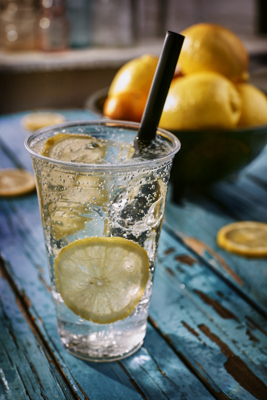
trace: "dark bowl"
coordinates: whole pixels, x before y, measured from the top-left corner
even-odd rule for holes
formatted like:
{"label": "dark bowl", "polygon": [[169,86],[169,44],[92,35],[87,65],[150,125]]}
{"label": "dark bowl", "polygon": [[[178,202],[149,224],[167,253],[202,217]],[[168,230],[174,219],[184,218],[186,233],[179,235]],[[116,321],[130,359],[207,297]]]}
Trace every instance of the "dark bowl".
{"label": "dark bowl", "polygon": [[[265,146],[267,142],[267,125],[262,126],[236,129],[225,131],[215,130],[189,131],[175,130],[170,131],[177,136],[181,143],[181,149],[175,157],[173,165],[171,178],[173,182],[183,186],[191,186],[208,185],[228,177],[238,172],[258,156]],[[106,88],[96,92],[87,99],[85,107],[103,117],[102,111],[104,102],[107,96],[108,89]]]}

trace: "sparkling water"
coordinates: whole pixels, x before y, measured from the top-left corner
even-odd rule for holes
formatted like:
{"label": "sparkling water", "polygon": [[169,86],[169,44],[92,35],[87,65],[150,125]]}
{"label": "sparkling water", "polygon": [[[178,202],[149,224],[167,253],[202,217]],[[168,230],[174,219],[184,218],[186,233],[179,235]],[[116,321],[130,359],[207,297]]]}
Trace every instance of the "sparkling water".
{"label": "sparkling water", "polygon": [[[60,336],[63,343],[70,352],[79,357],[96,361],[111,361],[131,354],[142,345],[146,330],[147,318],[159,238],[172,159],[159,162],[154,160],[170,153],[170,145],[166,139],[160,137],[147,149],[136,157],[132,144],[136,132],[127,132],[110,128],[104,139],[102,129],[97,139],[81,149],[72,142],[71,137],[76,133],[80,135],[80,130],[72,130],[69,145],[71,150],[67,156],[66,151],[58,146],[55,158],[75,163],[71,169],[69,164],[53,162],[41,157],[32,157],[35,173],[46,247],[49,262],[53,297],[55,302]],[[61,249],[73,241],[87,237],[114,237],[117,236],[136,242],[146,250],[150,263],[150,274],[143,297],[129,316],[110,324],[98,324],[83,319],[71,311],[65,304],[56,286],[54,271],[54,261]],[[91,168],[86,166],[90,163],[92,150],[98,152],[97,163],[99,167]],[[35,151],[41,152],[44,147],[45,137],[41,141],[35,140]],[[85,168],[78,168],[76,163],[85,164]],[[83,130],[82,134],[89,134]],[[105,164],[105,168],[100,167]]]}

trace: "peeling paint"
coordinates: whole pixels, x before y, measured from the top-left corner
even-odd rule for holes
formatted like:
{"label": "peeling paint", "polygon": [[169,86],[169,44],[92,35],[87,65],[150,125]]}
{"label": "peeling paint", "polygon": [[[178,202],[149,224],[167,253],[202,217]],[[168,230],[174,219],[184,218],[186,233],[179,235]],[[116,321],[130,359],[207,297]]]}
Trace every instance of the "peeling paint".
{"label": "peeling paint", "polygon": [[11,329],[8,329],[9,335],[11,336],[14,343],[17,349],[19,349],[19,348],[16,337],[14,333]]}
{"label": "peeling paint", "polygon": [[262,380],[257,377],[248,367],[245,362],[232,351],[217,335],[213,334],[207,326],[202,323],[199,328],[208,338],[218,345],[222,353],[227,357],[227,361],[224,364],[226,370],[235,380],[241,386],[257,399],[260,400],[266,400],[267,394],[267,387]]}
{"label": "peeling paint", "polygon": [[156,365],[158,370],[164,377],[168,379],[167,375],[165,373],[158,365]]}
{"label": "peeling paint", "polygon": [[38,274],[38,276],[40,280],[47,290],[47,291],[51,293],[51,291],[52,291],[50,286],[47,284],[45,280],[41,274]]}
{"label": "peeling paint", "polygon": [[[199,255],[203,257],[205,256],[205,252],[209,253],[224,269],[239,285],[243,286],[244,284],[243,280],[234,272],[220,255],[219,255],[207,245],[203,242],[193,237],[188,237],[183,234],[180,234],[183,240],[183,242]],[[208,260],[210,261],[208,262],[212,264],[212,260]]]}
{"label": "peeling paint", "polygon": [[249,337],[249,341],[250,340],[254,342],[259,342],[259,339],[254,336],[248,328],[246,331],[246,333]]}
{"label": "peeling paint", "polygon": [[237,317],[229,310],[220,304],[220,303],[206,295],[206,294],[198,290],[194,290],[194,291],[204,302],[212,307],[222,318],[227,319],[234,319],[237,321],[239,321]]}
{"label": "peeling paint", "polygon": [[182,325],[191,333],[205,346],[206,346],[206,344],[200,337],[199,333],[195,330],[189,325],[184,321],[181,321]]}
{"label": "peeling paint", "polygon": [[21,295],[22,299],[27,307],[30,308],[31,308],[32,305],[30,300],[26,294],[25,294],[24,290],[22,290]]}
{"label": "peeling paint", "polygon": [[165,251],[165,255],[167,255],[172,253],[176,250],[173,248],[169,248]]}
{"label": "peeling paint", "polygon": [[181,322],[186,329],[191,333],[198,338],[199,338],[199,333],[197,332],[186,323],[187,322],[182,321]]}
{"label": "peeling paint", "polygon": [[37,268],[40,274],[43,274],[44,272],[43,268],[41,267],[43,266],[37,265]]}
{"label": "peeling paint", "polygon": [[136,382],[132,378],[129,374],[129,373],[120,360],[119,362],[118,360],[118,364],[126,374],[128,376],[129,380],[136,389],[139,394],[141,395],[144,400],[148,400],[147,398],[141,389]]}
{"label": "peeling paint", "polygon": [[4,267],[4,260],[1,254],[1,251],[0,254],[0,275],[2,278],[2,279],[6,280],[6,277],[2,268]]}
{"label": "peeling paint", "polygon": [[148,321],[158,330],[159,330],[159,327],[156,321],[149,315],[148,317]]}
{"label": "peeling paint", "polygon": [[267,336],[267,331],[265,330],[254,321],[253,319],[248,316],[246,316],[246,319],[255,327],[260,331],[266,336]]}
{"label": "peeling paint", "polygon": [[166,266],[166,270],[171,276],[175,276],[175,274],[171,268],[167,267]]}
{"label": "peeling paint", "polygon": [[84,391],[77,381],[77,380],[73,378],[77,386],[80,390],[84,396],[85,400],[91,400],[89,398]]}
{"label": "peeling paint", "polygon": [[181,262],[183,264],[190,266],[194,265],[197,261],[195,259],[188,255],[184,254],[184,255],[177,256],[176,255],[175,260]]}

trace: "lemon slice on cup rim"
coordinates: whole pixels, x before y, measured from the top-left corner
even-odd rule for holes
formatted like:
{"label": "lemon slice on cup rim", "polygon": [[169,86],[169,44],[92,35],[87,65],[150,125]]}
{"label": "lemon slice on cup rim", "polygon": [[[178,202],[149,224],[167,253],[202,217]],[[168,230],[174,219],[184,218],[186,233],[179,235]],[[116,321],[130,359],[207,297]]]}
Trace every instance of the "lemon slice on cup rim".
{"label": "lemon slice on cup rim", "polygon": [[228,251],[236,254],[245,256],[250,257],[267,257],[267,224],[262,222],[250,221],[240,221],[238,222],[234,222],[222,227],[218,232],[217,237],[217,241],[218,245]]}
{"label": "lemon slice on cup rim", "polygon": [[147,253],[140,245],[130,240],[118,237],[91,237],[77,240],[62,248],[57,257],[54,264],[56,285],[66,305],[77,315],[84,319],[100,324],[108,324],[126,318],[135,308],[144,294],[149,277],[149,261]]}

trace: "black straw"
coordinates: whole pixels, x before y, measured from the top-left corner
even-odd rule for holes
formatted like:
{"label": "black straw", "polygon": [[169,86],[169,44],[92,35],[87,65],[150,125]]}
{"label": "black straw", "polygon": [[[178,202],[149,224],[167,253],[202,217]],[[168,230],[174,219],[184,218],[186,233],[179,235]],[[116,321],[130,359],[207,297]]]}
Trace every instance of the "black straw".
{"label": "black straw", "polygon": [[148,98],[142,118],[139,130],[135,140],[135,146],[136,150],[140,149],[141,142],[143,142],[141,147],[148,146],[151,141],[155,139],[157,129],[165,102],[174,73],[184,40],[184,36],[180,34],[171,31],[167,31],[161,54],[159,60],[153,80],[150,90]]}

